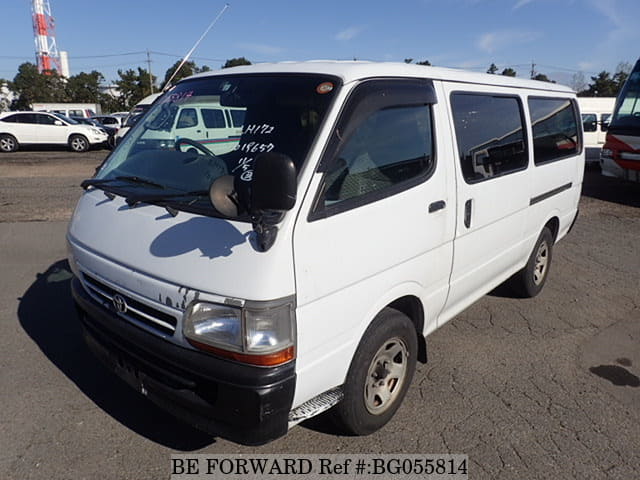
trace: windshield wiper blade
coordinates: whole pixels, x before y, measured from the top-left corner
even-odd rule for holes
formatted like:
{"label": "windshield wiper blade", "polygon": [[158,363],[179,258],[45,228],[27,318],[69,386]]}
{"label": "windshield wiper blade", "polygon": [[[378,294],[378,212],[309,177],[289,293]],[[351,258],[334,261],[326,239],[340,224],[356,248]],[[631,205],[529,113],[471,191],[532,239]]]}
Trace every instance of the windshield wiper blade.
{"label": "windshield wiper blade", "polygon": [[163,185],[137,176],[118,176],[114,178],[104,179],[87,179],[83,181],[80,185],[85,190],[91,186],[96,186],[98,187],[105,184],[109,184],[114,182],[121,181],[119,182],[125,181],[137,184],[150,186],[162,189],[166,189]]}
{"label": "windshield wiper blade", "polygon": [[130,195],[126,197],[126,203],[131,207],[143,202],[147,203],[150,202],[160,202],[166,200],[178,199],[176,198],[195,196],[193,197],[209,196],[209,190],[198,190],[196,191],[185,192],[173,194],[159,195]]}

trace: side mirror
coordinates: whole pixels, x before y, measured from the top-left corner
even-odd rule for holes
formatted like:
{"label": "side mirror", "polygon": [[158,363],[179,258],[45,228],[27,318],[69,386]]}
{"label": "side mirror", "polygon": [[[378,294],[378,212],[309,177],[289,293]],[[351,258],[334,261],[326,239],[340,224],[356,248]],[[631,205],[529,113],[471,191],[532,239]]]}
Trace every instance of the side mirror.
{"label": "side mirror", "polygon": [[63,122],[59,120],[55,120],[54,123],[54,125],[59,126],[63,126],[64,124]]}
{"label": "side mirror", "polygon": [[259,215],[263,212],[268,211],[284,212],[292,209],[296,201],[297,179],[296,168],[291,158],[286,155],[278,153],[264,153],[257,156],[254,161],[254,166],[250,189],[249,209],[252,215]]}
{"label": "side mirror", "polygon": [[609,123],[605,122],[601,122],[601,130],[604,132],[608,131]]}

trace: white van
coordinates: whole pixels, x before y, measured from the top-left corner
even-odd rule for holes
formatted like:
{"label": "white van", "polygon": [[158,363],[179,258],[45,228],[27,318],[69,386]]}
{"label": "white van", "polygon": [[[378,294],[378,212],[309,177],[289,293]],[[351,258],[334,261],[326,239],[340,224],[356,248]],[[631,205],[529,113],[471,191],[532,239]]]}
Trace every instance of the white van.
{"label": "white van", "polygon": [[583,126],[586,162],[590,163],[599,162],[600,151],[604,144],[607,131],[615,105],[616,97],[578,97],[578,104],[580,109]]}
{"label": "white van", "polygon": [[[181,81],[151,108],[91,179],[87,181],[68,230],[69,260],[74,272],[73,293],[89,346],[107,365],[149,399],[197,427],[244,444],[261,444],[283,435],[293,425],[332,407],[334,416],[353,434],[372,433],[391,419],[409,387],[417,361],[426,362],[426,336],[507,279],[520,296],[536,296],[548,277],[554,244],[567,234],[577,216],[584,166],[581,123],[574,92],[556,84],[414,65],[355,62],[309,62],[255,65],[202,74]],[[197,130],[184,137],[163,122],[171,112],[184,111],[190,105],[243,111],[244,123],[236,145],[216,155],[202,142],[213,140]],[[227,142],[226,130],[217,140]]]}

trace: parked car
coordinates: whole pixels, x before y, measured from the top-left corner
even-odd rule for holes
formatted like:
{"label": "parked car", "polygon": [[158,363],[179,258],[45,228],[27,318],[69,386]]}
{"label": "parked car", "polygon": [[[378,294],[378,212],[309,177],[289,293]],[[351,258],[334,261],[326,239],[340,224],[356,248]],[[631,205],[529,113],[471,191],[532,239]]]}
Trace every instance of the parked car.
{"label": "parked car", "polygon": [[91,118],[97,120],[100,124],[117,129],[121,128],[124,124],[125,116],[107,115],[97,115]]}
{"label": "parked car", "polygon": [[115,136],[118,131],[118,127],[103,124],[99,121],[99,117],[86,118],[84,117],[69,117],[73,120],[81,124],[90,125],[97,127],[104,131],[108,134],[107,145],[109,148],[113,148],[115,145]]}
{"label": "parked car", "polygon": [[18,149],[20,145],[33,144],[68,145],[72,151],[81,152],[88,150],[90,146],[105,143],[108,139],[108,134],[103,130],[95,126],[81,124],[63,115],[44,112],[7,112],[0,115],[0,152],[12,152]]}

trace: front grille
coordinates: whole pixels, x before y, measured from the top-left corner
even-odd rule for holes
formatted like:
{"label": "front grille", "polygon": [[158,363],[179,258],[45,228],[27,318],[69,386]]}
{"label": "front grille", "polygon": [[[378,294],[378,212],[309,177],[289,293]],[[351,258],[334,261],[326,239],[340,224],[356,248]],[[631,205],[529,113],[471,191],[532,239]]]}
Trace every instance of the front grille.
{"label": "front grille", "polygon": [[[164,334],[173,335],[176,329],[177,322],[176,318],[138,301],[123,293],[112,288],[89,275],[83,273],[84,284],[94,296],[101,300],[103,305],[106,305],[111,311],[115,311],[119,316],[135,323],[138,323]],[[115,308],[114,298],[117,294],[127,304],[123,311],[120,311]]]}

